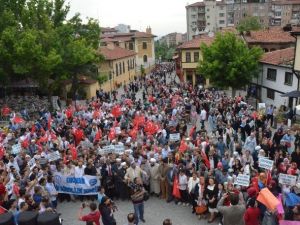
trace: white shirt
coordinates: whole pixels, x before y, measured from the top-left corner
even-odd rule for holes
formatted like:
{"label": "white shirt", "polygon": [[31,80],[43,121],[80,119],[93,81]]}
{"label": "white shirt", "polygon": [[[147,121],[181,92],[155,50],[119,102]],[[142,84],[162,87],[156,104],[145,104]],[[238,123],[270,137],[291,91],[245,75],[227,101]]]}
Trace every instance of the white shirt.
{"label": "white shirt", "polygon": [[179,175],[179,189],[182,190],[186,190],[187,188],[188,181],[187,180],[187,176],[185,175],[181,175],[183,176]]}
{"label": "white shirt", "polygon": [[207,112],[203,109],[202,111],[201,109],[200,118],[202,120],[206,120]]}
{"label": "white shirt", "polygon": [[56,196],[57,192],[55,187],[53,183],[46,183],[46,186],[45,187],[48,193],[49,193],[50,199],[51,201],[55,201],[56,200]]}
{"label": "white shirt", "polygon": [[196,180],[193,179],[193,177],[190,177],[188,183],[188,190],[190,193],[193,189],[194,190],[195,187],[198,182],[199,184],[199,178],[196,178]]}
{"label": "white shirt", "polygon": [[75,167],[75,177],[82,177],[84,175],[84,171],[85,167],[84,164],[81,168],[78,166]]}

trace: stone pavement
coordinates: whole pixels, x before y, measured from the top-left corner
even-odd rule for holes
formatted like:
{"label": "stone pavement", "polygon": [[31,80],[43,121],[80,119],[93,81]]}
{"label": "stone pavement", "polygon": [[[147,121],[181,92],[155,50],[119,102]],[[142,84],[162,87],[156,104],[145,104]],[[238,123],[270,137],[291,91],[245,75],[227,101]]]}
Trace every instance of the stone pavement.
{"label": "stone pavement", "polygon": [[[207,220],[198,220],[197,216],[193,214],[191,207],[179,205],[175,205],[174,202],[168,203],[155,197],[151,197],[145,204],[145,217],[146,223],[139,223],[139,225],[161,225],[164,219],[168,218],[172,219],[173,225],[208,225]],[[77,220],[77,214],[82,202],[78,201],[76,202],[64,202],[58,204],[58,212],[62,214],[63,221],[63,225],[85,225],[85,223]],[[133,204],[129,201],[115,201],[118,208],[118,211],[114,213],[117,223],[117,225],[121,225],[126,224],[127,213],[133,212]],[[213,225],[217,225],[219,222],[219,218],[217,218],[214,223],[210,223]],[[89,213],[88,209],[84,209],[84,213]]]}

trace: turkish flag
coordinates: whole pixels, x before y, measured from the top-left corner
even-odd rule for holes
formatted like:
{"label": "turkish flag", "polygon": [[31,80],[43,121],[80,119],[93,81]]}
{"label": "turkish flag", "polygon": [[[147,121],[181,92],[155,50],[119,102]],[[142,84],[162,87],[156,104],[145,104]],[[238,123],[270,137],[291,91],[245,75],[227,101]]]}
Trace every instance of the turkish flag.
{"label": "turkish flag", "polygon": [[5,154],[5,149],[2,147],[0,147],[0,159],[2,159]]}
{"label": "turkish flag", "polygon": [[52,120],[51,116],[49,116],[47,124],[48,130],[52,129],[51,128]]}
{"label": "turkish flag", "polygon": [[26,138],[21,144],[23,148],[28,148],[29,146],[29,140]]}
{"label": "turkish flag", "polygon": [[153,95],[150,95],[148,98],[149,103],[150,102],[154,102],[155,101],[155,97],[154,99]]}
{"label": "turkish flag", "polygon": [[116,105],[112,108],[111,113],[114,117],[118,117],[122,115],[121,107],[118,105]]}
{"label": "turkish flag", "polygon": [[185,141],[183,140],[185,139],[182,139],[179,147],[179,151],[182,152],[182,153],[186,151],[188,147]]}
{"label": "turkish flag", "polygon": [[192,139],[193,137],[193,136],[196,130],[196,126],[193,126],[190,130],[189,135]]}
{"label": "turkish flag", "polygon": [[2,111],[2,115],[4,116],[8,116],[10,114],[11,110],[8,106],[4,106],[1,111]]}
{"label": "turkish flag", "polygon": [[143,116],[135,116],[135,117],[133,121],[134,126],[139,126],[144,124],[145,122],[145,117]]}
{"label": "turkish flag", "polygon": [[82,130],[80,129],[75,129],[74,135],[75,139],[75,145],[77,146],[81,141],[84,136],[84,134]]}
{"label": "turkish flag", "polygon": [[36,126],[34,125],[32,125],[31,132],[31,134],[35,133],[36,129]]}
{"label": "turkish flag", "polygon": [[72,109],[68,108],[65,112],[65,114],[67,118],[68,119],[72,118],[72,113],[73,115]]}
{"label": "turkish flag", "polygon": [[111,128],[109,134],[108,133],[108,138],[111,140],[115,139],[116,133],[115,132],[115,128],[113,128],[115,127]]}
{"label": "turkish flag", "polygon": [[17,124],[20,124],[25,122],[24,119],[20,118],[22,117],[17,117],[17,116],[13,118],[13,122]]}
{"label": "turkish flag", "polygon": [[204,151],[201,151],[201,155],[202,159],[204,162],[205,166],[209,169],[210,169],[210,163],[206,154]]}
{"label": "turkish flag", "polygon": [[133,104],[132,100],[130,99],[125,99],[124,103],[128,106],[131,107]]}
{"label": "turkish flag", "polygon": [[138,138],[137,137],[138,131],[137,127],[134,127],[133,129],[129,131],[129,136],[134,139]]}
{"label": "turkish flag", "polygon": [[100,116],[100,112],[97,110],[95,110],[93,114],[93,119],[98,119]]}
{"label": "turkish flag", "polygon": [[72,156],[72,160],[76,160],[77,158],[77,151],[74,145],[70,145],[71,154]]}
{"label": "turkish flag", "polygon": [[95,141],[99,141],[102,137],[102,130],[100,129],[99,128],[95,136],[94,141],[95,143]]}

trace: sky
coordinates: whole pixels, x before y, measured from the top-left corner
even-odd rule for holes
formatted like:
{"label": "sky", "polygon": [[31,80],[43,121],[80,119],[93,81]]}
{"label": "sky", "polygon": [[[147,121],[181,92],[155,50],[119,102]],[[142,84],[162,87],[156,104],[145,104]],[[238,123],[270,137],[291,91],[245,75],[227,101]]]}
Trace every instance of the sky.
{"label": "sky", "polygon": [[[186,11],[185,7],[188,3],[187,0],[71,0],[67,1],[71,5],[70,15],[74,15],[78,11],[82,16],[82,18],[90,17],[98,19],[101,27],[113,27],[119,24],[131,25],[131,29],[137,29],[135,30],[145,31],[147,26],[151,26],[153,35],[154,34],[159,37],[172,32],[178,32],[182,33],[186,32]],[[196,2],[197,0],[189,2],[190,4]]]}

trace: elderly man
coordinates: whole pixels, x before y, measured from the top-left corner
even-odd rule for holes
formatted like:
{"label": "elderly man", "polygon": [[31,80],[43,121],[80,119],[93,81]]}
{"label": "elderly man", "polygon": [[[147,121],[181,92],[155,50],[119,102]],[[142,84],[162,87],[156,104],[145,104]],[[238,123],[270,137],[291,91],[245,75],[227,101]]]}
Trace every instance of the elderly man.
{"label": "elderly man", "polygon": [[141,171],[140,167],[136,166],[136,162],[134,161],[132,161],[130,166],[127,170],[125,176],[125,181],[126,179],[127,183],[131,183],[135,181],[133,180],[137,177],[141,179],[142,172]]}
{"label": "elderly man", "polygon": [[150,161],[150,191],[151,195],[153,193],[158,197],[159,197],[160,191],[160,178],[159,165],[154,158],[151,158]]}

